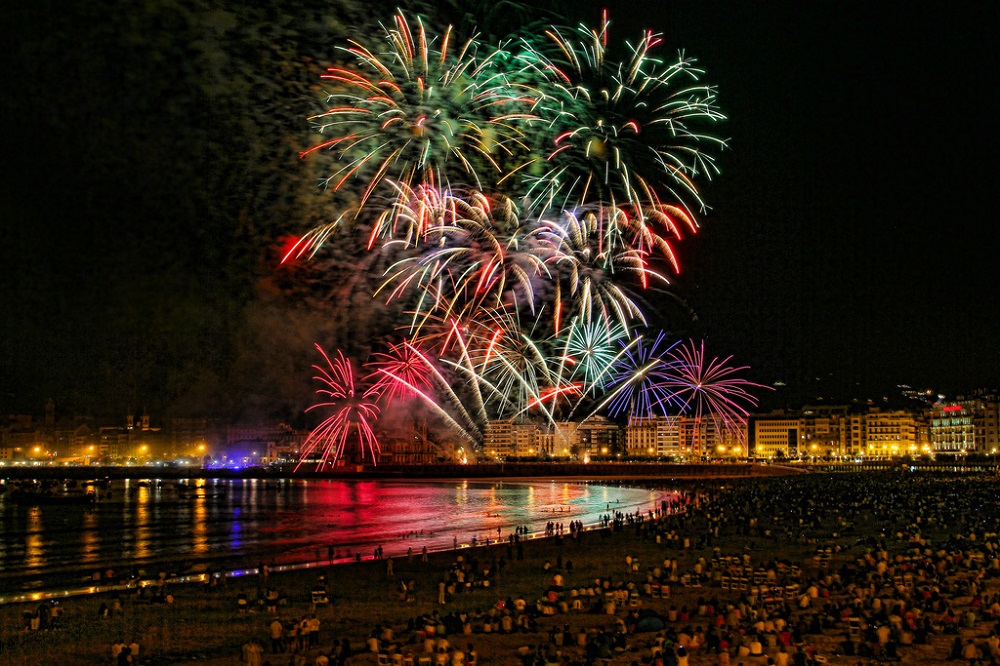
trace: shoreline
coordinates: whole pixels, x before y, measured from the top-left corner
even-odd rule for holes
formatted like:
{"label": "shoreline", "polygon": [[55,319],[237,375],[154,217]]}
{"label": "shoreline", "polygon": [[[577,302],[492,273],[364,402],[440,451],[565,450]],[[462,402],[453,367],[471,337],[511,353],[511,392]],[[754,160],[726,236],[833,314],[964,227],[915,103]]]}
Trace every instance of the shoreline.
{"label": "shoreline", "polygon": [[[408,546],[418,553],[424,545],[431,554],[496,545],[495,525],[457,534],[442,530],[374,537],[367,541],[340,545],[325,543],[301,544],[282,553],[220,553],[214,556],[186,557],[181,559],[160,557],[138,563],[105,562],[79,567],[67,565],[43,572],[0,574],[0,587],[6,588],[0,595],[0,605],[28,603],[115,592],[127,592],[156,584],[153,572],[164,572],[168,583],[196,583],[205,581],[204,571],[216,571],[230,578],[259,574],[261,566],[266,562],[273,570],[289,571],[356,563],[359,555],[363,563],[373,561],[372,549],[383,544],[385,557],[406,558]],[[555,483],[649,491],[651,495],[610,502],[608,511],[644,511],[665,501],[673,501],[682,491],[685,484],[666,479],[641,480],[575,479],[566,477],[550,480]],[[585,526],[589,531],[601,525],[594,515],[604,509],[583,514],[568,507],[566,512],[541,510],[532,522],[522,526],[531,531],[521,535],[526,542],[544,538],[544,522],[574,520],[578,517],[586,517]],[[494,479],[467,479],[478,485],[503,484],[537,484],[547,482],[543,476]],[[120,576],[111,580],[91,578],[91,572],[107,569],[121,572],[134,571],[129,577]],[[457,479],[417,479],[408,481],[378,480],[384,483],[449,484]],[[499,527],[510,533],[519,521],[512,517]],[[335,547],[337,556],[332,559],[322,558],[321,553]],[[106,506],[103,499],[96,506]]]}

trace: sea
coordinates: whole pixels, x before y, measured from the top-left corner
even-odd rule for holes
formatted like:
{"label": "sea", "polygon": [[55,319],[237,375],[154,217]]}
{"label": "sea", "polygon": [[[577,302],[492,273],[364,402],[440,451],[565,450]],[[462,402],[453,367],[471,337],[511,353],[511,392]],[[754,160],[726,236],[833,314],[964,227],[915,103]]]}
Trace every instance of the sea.
{"label": "sea", "polygon": [[182,575],[191,572],[317,561],[350,561],[359,555],[368,560],[380,546],[385,557],[471,546],[506,538],[517,528],[528,538],[542,536],[550,522],[568,531],[571,520],[595,527],[609,512],[645,513],[676,497],[674,492],[583,481],[557,480],[494,481],[470,480],[424,481],[292,479],[194,479],[185,481],[128,479],[64,490],[60,497],[94,491],[98,502],[64,501],[37,502],[17,500],[12,492],[0,493],[0,595],[134,576]]}

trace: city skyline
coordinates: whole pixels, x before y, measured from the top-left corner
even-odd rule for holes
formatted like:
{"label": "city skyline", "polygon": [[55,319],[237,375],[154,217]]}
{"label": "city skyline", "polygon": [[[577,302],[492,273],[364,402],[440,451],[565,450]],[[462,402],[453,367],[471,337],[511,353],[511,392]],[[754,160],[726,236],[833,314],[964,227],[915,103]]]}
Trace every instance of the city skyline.
{"label": "city skyline", "polygon": [[[718,156],[721,173],[708,187],[700,232],[677,246],[683,270],[658,308],[678,338],[705,337],[715,352],[751,366],[751,379],[779,387],[773,402],[805,402],[810,397],[874,397],[901,383],[951,394],[996,385],[1000,372],[1000,299],[995,298],[997,230],[987,222],[992,198],[987,179],[996,158],[979,146],[987,122],[986,83],[996,57],[988,45],[997,9],[966,2],[947,9],[872,7],[857,3],[800,7],[798,3],[630,5],[609,4],[613,31],[626,37],[650,27],[697,59],[718,89],[730,148]],[[152,65],[186,46],[155,30],[139,48],[127,47],[127,22],[108,21],[112,39],[86,57],[101,33],[92,17],[62,16],[50,32],[34,9],[18,8],[13,24],[23,29],[14,53],[21,84],[4,104],[9,155],[1,202],[9,229],[3,291],[8,311],[2,331],[4,409],[15,412],[52,398],[85,412],[159,409],[188,414],[204,408],[241,416],[253,412],[300,416],[309,392],[312,336],[344,326],[323,312],[302,314],[303,291],[274,262],[284,239],[321,219],[329,198],[313,201],[313,179],[294,153],[308,137],[307,111],[315,100],[293,96],[266,98],[259,113],[281,112],[279,138],[252,132],[254,155],[226,146],[234,102],[246,89],[213,77],[204,52],[163,73]],[[324,31],[305,27],[287,57],[306,90],[317,83],[302,58],[324,59],[316,47]],[[89,133],[45,110],[44,99],[65,84]],[[269,180],[236,177],[248,163],[255,174],[272,174],[308,207],[281,201]],[[138,119],[165,104],[166,118],[182,121],[154,137]],[[211,106],[192,119],[192,100],[179,95],[192,80]],[[239,66],[230,37],[218,37],[219,57]],[[272,72],[237,70],[236,82],[264,83]],[[71,44],[62,31],[80,20],[83,46]],[[62,83],[64,59],[73,62],[79,76]],[[148,3],[144,21],[163,15],[162,5]],[[593,23],[598,15],[588,7],[572,18]],[[120,78],[108,66],[125,57]]]}
{"label": "city skyline", "polygon": [[353,444],[328,461],[328,455],[309,446],[310,432],[280,424],[230,424],[200,419],[176,419],[162,424],[146,415],[115,425],[56,418],[54,406],[50,405],[44,421],[36,423],[24,418],[0,428],[0,465],[158,465],[246,467],[292,464],[317,472],[343,465],[416,465],[506,460],[565,462],[659,460],[688,462],[708,459],[759,458],[887,459],[967,456],[990,461],[1000,449],[1000,399],[996,393],[902,409],[865,405],[805,405],[798,409],[752,413],[738,432],[697,416],[665,416],[616,422],[596,415],[578,421],[516,422],[511,418],[486,423],[482,446],[472,452],[459,437],[431,433],[419,418],[390,432],[378,432],[383,445],[373,453]]}

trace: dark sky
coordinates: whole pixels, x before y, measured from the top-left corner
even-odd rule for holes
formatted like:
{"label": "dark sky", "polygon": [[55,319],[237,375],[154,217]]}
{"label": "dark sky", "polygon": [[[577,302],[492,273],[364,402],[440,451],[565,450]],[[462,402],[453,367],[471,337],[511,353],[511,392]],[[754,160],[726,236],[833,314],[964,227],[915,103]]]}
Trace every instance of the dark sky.
{"label": "dark sky", "polygon": [[[324,217],[325,200],[314,189],[315,175],[295,156],[309,137],[305,116],[315,108],[315,75],[360,10],[306,0],[237,9],[208,1],[125,3],[91,0],[69,5],[51,0],[5,9],[3,48],[8,84],[0,102],[3,175],[0,191],[4,268],[0,284],[0,411],[38,410],[48,397],[75,411],[114,414],[135,410],[291,418],[310,389],[311,344],[327,328],[337,328],[336,314],[309,306],[324,298],[317,290],[296,291],[274,277],[273,246]],[[668,45],[696,56],[719,91],[731,147],[718,158],[723,174],[707,188],[702,233],[678,246],[683,270],[676,287],[698,318],[675,329],[708,339],[711,351],[751,365],[753,380],[787,383],[778,400],[880,395],[899,382],[949,392],[1000,385],[1000,303],[994,180],[998,171],[995,111],[997,3],[661,1],[609,2],[615,37],[634,39],[643,27],[662,32]],[[583,18],[603,5],[585,2],[570,5]]]}
{"label": "dark sky", "polygon": [[785,381],[807,400],[811,389],[817,396],[878,395],[899,382],[951,392],[1000,384],[1000,268],[992,177],[998,166],[992,104],[998,59],[993,37],[1000,24],[997,5],[991,3],[751,2],[638,2],[620,17],[664,17],[657,23],[668,39],[696,55],[719,87],[721,104],[730,117],[731,150],[721,158],[723,173],[709,191],[712,210],[696,243],[684,249],[684,282],[708,339],[752,365],[762,379]]}

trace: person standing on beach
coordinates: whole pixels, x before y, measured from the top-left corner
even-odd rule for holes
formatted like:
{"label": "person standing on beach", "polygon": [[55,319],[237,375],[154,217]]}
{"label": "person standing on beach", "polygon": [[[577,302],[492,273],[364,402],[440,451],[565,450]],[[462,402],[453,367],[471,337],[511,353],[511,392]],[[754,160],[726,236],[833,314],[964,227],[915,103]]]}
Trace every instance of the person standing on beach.
{"label": "person standing on beach", "polygon": [[284,629],[281,620],[276,616],[272,621],[269,626],[271,641],[272,653],[276,654],[282,652],[282,637]]}
{"label": "person standing on beach", "polygon": [[244,644],[242,648],[242,661],[249,666],[261,666],[263,649],[257,642],[251,639],[251,640]]}
{"label": "person standing on beach", "polygon": [[310,646],[315,647],[319,645],[319,632],[321,623],[314,612],[309,618],[310,632]]}

